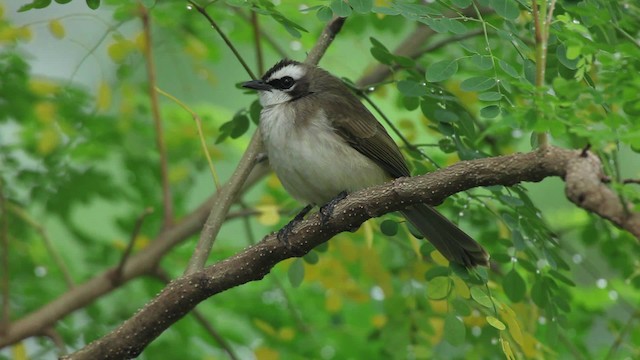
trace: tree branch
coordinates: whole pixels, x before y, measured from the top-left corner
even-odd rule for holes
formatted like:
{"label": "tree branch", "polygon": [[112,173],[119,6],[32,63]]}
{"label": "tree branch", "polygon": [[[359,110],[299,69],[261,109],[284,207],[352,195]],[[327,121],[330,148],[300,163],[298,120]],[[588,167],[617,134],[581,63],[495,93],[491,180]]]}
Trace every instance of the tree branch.
{"label": "tree branch", "polygon": [[156,134],[156,144],[160,158],[163,208],[163,228],[170,227],[173,223],[173,204],[168,172],[168,158],[159,106],[158,96],[155,90],[156,86],[156,71],[152,48],[151,25],[148,11],[144,5],[139,4],[138,9],[143,25],[145,43],[144,48],[144,56],[148,80],[148,89],[151,106],[151,110]]}
{"label": "tree branch", "polygon": [[[503,185],[510,186],[525,181],[537,182],[552,175],[567,179],[568,196],[576,196],[573,189],[577,189],[582,204],[591,203],[591,197],[601,203],[618,202],[618,197],[600,183],[580,181],[585,175],[592,179],[601,177],[597,159],[592,153],[584,157],[581,152],[552,147],[548,147],[534,152],[459,162],[452,166],[425,175],[408,178],[400,178],[384,184],[353,193],[336,205],[333,215],[323,223],[317,213],[295,226],[289,238],[290,247],[278,241],[275,234],[268,235],[262,241],[227,259],[171,282],[159,295],[136,314],[111,333],[65,359],[94,359],[99,353],[102,359],[118,359],[135,357],[154,339],[172,324],[185,315],[200,302],[216,294],[248,282],[262,279],[279,262],[289,258],[302,256],[338,233],[359,227],[366,220],[419,203],[436,205],[455,193],[479,186]],[[626,213],[621,204],[614,213],[615,207],[596,207],[588,209],[611,219],[618,225],[636,234],[640,234],[640,214]]]}

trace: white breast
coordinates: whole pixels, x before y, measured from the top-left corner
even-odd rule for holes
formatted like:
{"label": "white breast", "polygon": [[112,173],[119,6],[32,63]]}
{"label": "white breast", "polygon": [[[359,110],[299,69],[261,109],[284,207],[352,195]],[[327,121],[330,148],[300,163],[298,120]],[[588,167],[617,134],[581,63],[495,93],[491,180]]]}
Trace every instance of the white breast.
{"label": "white breast", "polygon": [[343,191],[352,192],[366,187],[383,183],[390,178],[377,164],[347,144],[332,128],[323,111],[317,111],[313,120],[306,122],[309,126],[300,126],[295,123],[296,113],[289,103],[263,108],[260,126],[271,166],[287,191],[294,197],[304,203],[322,205]]}

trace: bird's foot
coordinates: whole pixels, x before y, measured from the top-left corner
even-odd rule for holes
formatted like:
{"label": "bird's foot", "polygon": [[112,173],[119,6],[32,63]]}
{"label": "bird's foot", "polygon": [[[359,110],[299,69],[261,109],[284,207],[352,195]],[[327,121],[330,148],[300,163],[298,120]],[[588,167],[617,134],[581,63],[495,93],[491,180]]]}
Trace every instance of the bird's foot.
{"label": "bird's foot", "polygon": [[321,222],[323,225],[326,224],[333,213],[335,206],[341,201],[348,196],[347,191],[343,191],[321,207],[319,211],[320,215]]}
{"label": "bird's foot", "polygon": [[276,236],[278,240],[284,244],[288,247],[290,247],[290,244],[288,238],[292,231],[295,226],[304,219],[304,218],[309,212],[313,207],[313,205],[307,205],[288,223],[282,228],[278,232]]}

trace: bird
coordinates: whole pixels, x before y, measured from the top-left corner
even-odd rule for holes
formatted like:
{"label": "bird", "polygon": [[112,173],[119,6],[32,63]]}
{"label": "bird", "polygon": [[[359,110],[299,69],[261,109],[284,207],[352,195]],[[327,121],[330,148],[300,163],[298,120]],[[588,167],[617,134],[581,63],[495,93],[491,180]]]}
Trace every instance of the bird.
{"label": "bird", "polygon": [[[330,203],[349,193],[386,182],[395,178],[411,176],[407,163],[399,148],[383,126],[341,79],[317,66],[288,59],[283,59],[270,68],[261,78],[242,83],[242,87],[257,91],[262,108],[259,121],[259,127],[269,163],[285,189],[292,197],[307,205],[294,220],[301,220],[312,207]],[[432,207],[425,204],[416,204],[401,210],[401,214],[447,259],[465,267],[488,266],[490,257],[481,245]]]}

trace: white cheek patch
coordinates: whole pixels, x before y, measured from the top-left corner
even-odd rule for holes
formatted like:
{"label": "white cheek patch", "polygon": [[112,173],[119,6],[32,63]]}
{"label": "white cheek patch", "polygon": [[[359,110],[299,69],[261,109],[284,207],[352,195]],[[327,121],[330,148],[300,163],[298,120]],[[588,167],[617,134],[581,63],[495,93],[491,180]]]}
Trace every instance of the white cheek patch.
{"label": "white cheek patch", "polygon": [[274,89],[269,91],[260,91],[259,97],[260,101],[260,104],[264,107],[270,106],[286,102],[291,100],[291,96],[285,92],[278,90]]}
{"label": "white cheek patch", "polygon": [[301,66],[294,64],[290,64],[278,70],[271,75],[267,81],[267,82],[274,79],[279,79],[288,76],[292,77],[295,81],[301,78],[305,75],[305,69]]}

